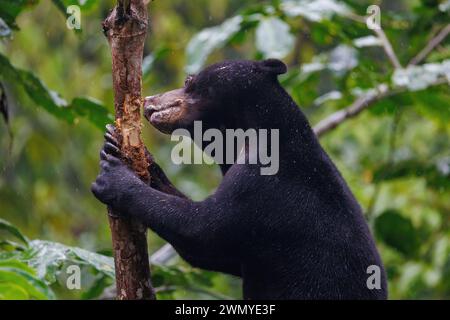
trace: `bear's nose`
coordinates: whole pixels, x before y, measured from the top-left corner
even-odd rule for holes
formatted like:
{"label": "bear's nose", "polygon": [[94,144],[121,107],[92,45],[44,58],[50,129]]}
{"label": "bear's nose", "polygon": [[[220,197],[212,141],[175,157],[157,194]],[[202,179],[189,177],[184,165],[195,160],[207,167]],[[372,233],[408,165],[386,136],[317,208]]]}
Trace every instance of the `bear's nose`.
{"label": "bear's nose", "polygon": [[146,109],[150,107],[156,103],[156,98],[160,95],[152,95],[154,96],[149,96],[145,97],[144,102],[144,108]]}
{"label": "bear's nose", "polygon": [[161,94],[156,94],[158,95],[149,96],[144,99],[144,113],[149,113],[149,114],[159,109],[160,102],[160,98]]}
{"label": "bear's nose", "polygon": [[151,96],[145,97],[144,102],[144,115],[147,120],[150,121],[150,118],[152,114],[156,111],[157,101],[156,102],[157,98],[160,95],[155,95]]}

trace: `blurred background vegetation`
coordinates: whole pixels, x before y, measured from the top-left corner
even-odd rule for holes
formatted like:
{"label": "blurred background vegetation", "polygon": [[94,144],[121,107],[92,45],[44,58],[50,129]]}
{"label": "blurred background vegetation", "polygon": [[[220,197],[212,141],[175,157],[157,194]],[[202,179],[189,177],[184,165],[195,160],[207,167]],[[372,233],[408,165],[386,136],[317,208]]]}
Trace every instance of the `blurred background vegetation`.
{"label": "blurred background vegetation", "polygon": [[[450,0],[379,1],[292,0],[267,1],[245,0],[156,0],[150,3],[151,31],[146,42],[144,70],[144,95],[151,95],[181,86],[186,74],[196,72],[205,64],[233,58],[259,59],[270,57],[282,58],[289,66],[289,73],[281,77],[281,82],[298,103],[313,125],[335,112],[370,94],[380,85],[386,85],[390,94],[372,103],[368,109],[321,137],[321,142],[344,176],[365,212],[388,272],[391,299],[450,299],[450,90],[450,37],[444,39],[415,66],[407,64],[449,24]],[[90,194],[90,185],[98,172],[98,153],[103,141],[103,125],[112,120],[113,104],[110,50],[101,28],[101,22],[116,1],[70,0],[39,1],[33,0],[0,0],[0,109],[3,118],[0,123],[0,298],[76,298],[91,299],[110,295],[113,274],[110,236],[105,207]],[[192,269],[178,258],[153,266],[153,279],[159,298],[241,298],[241,280],[229,276]],[[174,166],[170,160],[171,141],[145,123],[144,138],[149,149],[176,186],[197,201],[208,196],[220,184],[221,174],[216,166]],[[381,24],[401,65],[396,67],[384,52],[379,33],[371,31],[358,17],[365,16],[367,7],[373,4],[381,6]],[[65,266],[74,263],[83,267],[82,290],[67,290]],[[81,8],[81,31],[69,30],[66,25],[65,7],[77,3]],[[150,254],[157,251],[165,242],[150,232],[149,241]]]}

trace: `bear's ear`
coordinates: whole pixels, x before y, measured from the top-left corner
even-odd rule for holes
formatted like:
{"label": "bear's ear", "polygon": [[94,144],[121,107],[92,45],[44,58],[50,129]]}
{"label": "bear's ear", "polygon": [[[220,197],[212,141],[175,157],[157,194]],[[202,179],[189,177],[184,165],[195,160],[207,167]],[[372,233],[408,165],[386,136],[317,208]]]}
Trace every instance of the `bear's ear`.
{"label": "bear's ear", "polygon": [[277,59],[268,59],[261,62],[261,69],[264,71],[277,75],[283,74],[287,72],[287,66],[281,61]]}

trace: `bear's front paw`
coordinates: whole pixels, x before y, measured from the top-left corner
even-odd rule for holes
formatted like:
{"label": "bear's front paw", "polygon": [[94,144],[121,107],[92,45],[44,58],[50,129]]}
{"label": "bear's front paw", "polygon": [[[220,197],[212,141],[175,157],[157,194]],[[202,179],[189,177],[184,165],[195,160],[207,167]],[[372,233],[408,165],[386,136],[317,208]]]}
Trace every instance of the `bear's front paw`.
{"label": "bear's front paw", "polygon": [[101,171],[92,185],[91,189],[94,195],[102,202],[114,208],[120,209],[123,200],[126,199],[127,194],[132,190],[134,185],[142,183],[141,181],[120,159],[121,154],[119,148],[107,138],[105,143],[100,153],[100,163]]}

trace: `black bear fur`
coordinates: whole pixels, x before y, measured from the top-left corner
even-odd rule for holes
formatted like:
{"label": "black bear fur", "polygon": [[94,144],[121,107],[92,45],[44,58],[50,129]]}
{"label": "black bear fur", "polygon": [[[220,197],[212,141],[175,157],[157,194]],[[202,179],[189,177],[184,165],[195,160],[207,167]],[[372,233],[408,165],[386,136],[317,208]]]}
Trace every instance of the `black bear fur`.
{"label": "black bear fur", "polygon": [[[260,164],[253,165],[245,164],[221,165],[223,180],[215,192],[203,201],[193,202],[173,187],[159,167],[153,164],[153,174],[156,182],[149,186],[138,179],[121,160],[112,128],[106,134],[106,142],[101,154],[101,172],[91,188],[98,199],[120,213],[138,219],[171,244],[183,258],[195,267],[222,272],[242,277],[244,299],[387,299],[387,287],[384,269],[361,208],[344,180],[320,144],[303,113],[277,80],[277,75],[286,72],[286,66],[280,61],[271,59],[262,62],[248,61],[227,61],[210,66],[196,75],[188,77],[184,87],[173,92],[147,98],[146,117],[162,131],[168,133],[180,127],[191,130],[194,120],[203,120],[203,129],[214,128],[279,129],[279,172],[274,175],[260,175]],[[173,122],[156,117],[154,103],[170,107],[174,100],[183,109]],[[369,289],[366,282],[370,275],[366,269],[373,264],[381,269],[381,289]]]}

